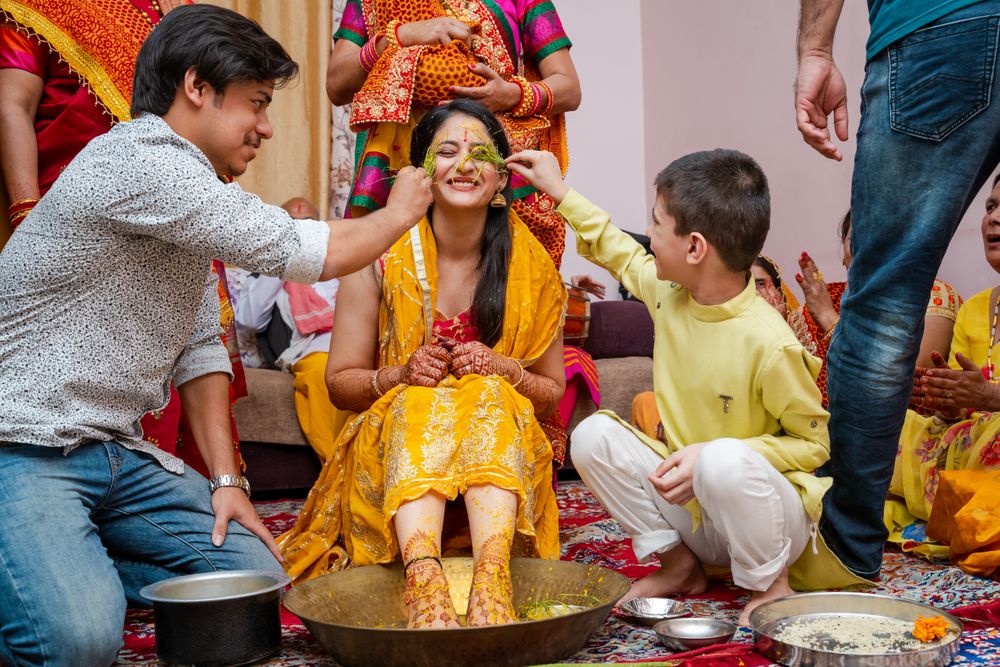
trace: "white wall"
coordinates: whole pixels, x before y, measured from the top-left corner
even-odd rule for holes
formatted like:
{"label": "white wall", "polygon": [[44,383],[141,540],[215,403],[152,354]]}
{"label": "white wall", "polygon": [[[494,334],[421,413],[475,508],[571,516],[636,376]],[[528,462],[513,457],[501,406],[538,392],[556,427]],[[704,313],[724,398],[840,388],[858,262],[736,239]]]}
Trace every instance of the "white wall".
{"label": "white wall", "polygon": [[[834,53],[848,84],[851,139],[840,147],[846,159],[839,163],[824,159],[803,143],[794,123],[793,91],[796,63],[794,46],[799,3],[789,0],[615,0],[612,20],[604,13],[608,0],[563,0],[557,5],[574,45],[572,54],[581,76],[584,101],[580,109],[568,116],[571,161],[569,183],[609,211],[618,226],[642,232],[653,202],[652,178],[670,161],[692,151],[723,147],[740,149],[757,159],[769,178],[772,196],[772,230],[764,252],[775,258],[798,294],[794,280],[799,252],[807,249],[831,280],[844,280],[835,228],[850,202],[850,186],[868,27],[866,2],[846,2],[838,30]],[[978,229],[986,191],[977,198],[961,226],[939,274],[967,297],[997,282],[984,260]],[[563,275],[593,271],[569,248],[563,261]]]}
{"label": "white wall", "polygon": [[[566,116],[570,161],[566,182],[612,214],[615,224],[627,230],[642,232],[649,214],[645,193],[646,185],[644,152],[643,57],[641,39],[641,0],[613,0],[613,21],[608,16],[609,0],[562,0],[558,5],[559,14],[566,30],[574,44],[571,53],[580,77],[583,96],[582,107]],[[575,251],[575,235],[567,229],[567,246],[562,265],[562,275],[590,274],[608,286],[608,298],[618,298],[617,284],[607,273],[579,257]]]}

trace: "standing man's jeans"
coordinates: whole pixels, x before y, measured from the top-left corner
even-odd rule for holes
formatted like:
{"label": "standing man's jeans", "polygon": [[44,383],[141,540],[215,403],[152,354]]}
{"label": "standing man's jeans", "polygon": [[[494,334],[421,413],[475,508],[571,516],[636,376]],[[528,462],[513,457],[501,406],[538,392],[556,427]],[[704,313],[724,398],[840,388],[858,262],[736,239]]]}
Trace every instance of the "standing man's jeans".
{"label": "standing man's jeans", "polygon": [[[946,249],[965,211],[1000,159],[1000,78],[997,74],[1000,0],[989,0],[957,11],[898,41],[869,62],[862,92],[862,112],[852,186],[852,261],[845,298],[828,357],[830,408],[831,461],[820,471],[835,478],[832,490],[825,497],[821,531],[830,546],[853,572],[871,579],[879,574],[886,531],[883,522],[883,508],[897,450],[898,440],[913,381],[913,371],[930,291]],[[981,256],[967,259],[985,264]]]}
{"label": "standing man's jeans", "polygon": [[138,590],[143,586],[178,574],[237,569],[281,570],[279,565],[260,539],[235,522],[230,522],[225,545],[217,548],[210,543],[214,519],[207,480],[189,468],[182,476],[166,471],[150,457],[111,443],[88,443],[64,456],[62,449],[19,444],[0,447],[0,665],[70,665],[82,667],[112,664],[121,645],[126,599],[139,602]]}

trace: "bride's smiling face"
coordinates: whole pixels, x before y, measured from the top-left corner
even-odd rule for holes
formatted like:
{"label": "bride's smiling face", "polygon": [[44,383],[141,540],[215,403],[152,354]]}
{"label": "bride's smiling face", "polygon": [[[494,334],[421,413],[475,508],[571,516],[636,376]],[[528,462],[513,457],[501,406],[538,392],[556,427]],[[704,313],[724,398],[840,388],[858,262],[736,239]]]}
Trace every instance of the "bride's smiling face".
{"label": "bride's smiling face", "polygon": [[470,209],[485,208],[496,193],[506,185],[507,174],[498,172],[498,165],[483,159],[485,151],[495,153],[495,147],[484,124],[480,121],[460,113],[452,115],[442,124],[429,149],[434,158],[433,192],[435,203],[455,208]]}

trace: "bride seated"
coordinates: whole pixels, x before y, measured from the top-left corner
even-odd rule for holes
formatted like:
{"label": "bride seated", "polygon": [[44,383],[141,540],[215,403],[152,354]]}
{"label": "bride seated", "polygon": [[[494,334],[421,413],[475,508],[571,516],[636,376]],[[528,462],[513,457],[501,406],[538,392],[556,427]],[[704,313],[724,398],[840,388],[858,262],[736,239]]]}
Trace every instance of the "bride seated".
{"label": "bride seated", "polygon": [[511,193],[504,162],[511,150],[501,125],[482,104],[460,99],[427,112],[413,132],[410,160],[432,174],[434,202],[427,215],[373,266],[341,281],[326,379],[335,406],[352,412],[294,527],[279,540],[289,573],[296,582],[343,567],[403,561],[408,627],[453,627],[459,624],[440,561],[446,502],[463,495],[471,537],[474,571],[466,625],[487,625],[514,621],[509,564],[511,554],[558,559],[558,508],[552,486],[552,447],[538,420],[554,413],[565,386],[561,329],[565,298],[563,283],[546,251],[510,209]]}

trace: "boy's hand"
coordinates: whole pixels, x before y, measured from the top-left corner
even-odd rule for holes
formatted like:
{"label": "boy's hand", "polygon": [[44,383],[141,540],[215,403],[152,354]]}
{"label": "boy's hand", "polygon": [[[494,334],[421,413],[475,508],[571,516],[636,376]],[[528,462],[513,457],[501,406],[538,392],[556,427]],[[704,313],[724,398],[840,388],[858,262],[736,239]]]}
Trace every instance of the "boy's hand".
{"label": "boy's hand", "polygon": [[683,505],[695,498],[693,487],[693,478],[701,448],[707,443],[696,443],[682,448],[665,459],[649,476],[651,482],[661,496],[669,503],[676,505]]}
{"label": "boy's hand", "polygon": [[562,177],[562,172],[557,159],[552,153],[544,151],[525,150],[514,154],[507,158],[506,163],[509,170],[520,175],[540,191],[548,195],[559,205],[565,197],[569,190]]}

